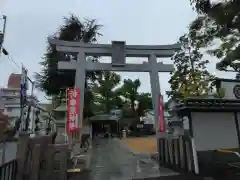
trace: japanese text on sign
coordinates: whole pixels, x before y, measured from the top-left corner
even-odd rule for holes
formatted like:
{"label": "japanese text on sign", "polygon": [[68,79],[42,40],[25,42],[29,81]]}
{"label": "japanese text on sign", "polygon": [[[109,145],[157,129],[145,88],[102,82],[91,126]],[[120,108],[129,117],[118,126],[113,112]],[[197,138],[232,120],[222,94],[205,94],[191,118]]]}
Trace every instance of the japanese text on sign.
{"label": "japanese text on sign", "polygon": [[67,94],[68,98],[67,105],[67,131],[70,132],[74,132],[79,130],[80,129],[79,124],[79,115],[80,97],[80,89],[78,88],[74,88],[76,89],[67,89]]}

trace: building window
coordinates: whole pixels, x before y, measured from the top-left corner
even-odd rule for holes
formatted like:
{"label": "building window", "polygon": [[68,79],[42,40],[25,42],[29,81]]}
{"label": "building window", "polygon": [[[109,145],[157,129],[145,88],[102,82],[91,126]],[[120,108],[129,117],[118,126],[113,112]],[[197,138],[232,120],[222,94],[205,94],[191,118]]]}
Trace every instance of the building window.
{"label": "building window", "polygon": [[7,108],[7,112],[12,112],[13,108]]}
{"label": "building window", "polygon": [[15,100],[15,98],[11,98],[10,97],[6,98],[7,101],[11,101]]}

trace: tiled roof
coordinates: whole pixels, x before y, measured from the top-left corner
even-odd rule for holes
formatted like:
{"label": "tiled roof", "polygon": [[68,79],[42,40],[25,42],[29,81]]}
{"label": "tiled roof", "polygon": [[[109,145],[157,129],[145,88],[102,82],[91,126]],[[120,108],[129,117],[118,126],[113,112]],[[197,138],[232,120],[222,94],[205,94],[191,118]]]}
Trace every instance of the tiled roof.
{"label": "tiled roof", "polygon": [[224,99],[217,99],[219,98],[211,99],[193,98],[187,98],[181,103],[177,105],[176,106],[173,110],[174,111],[182,111],[187,109],[198,110],[204,110],[211,111],[209,110],[221,111],[225,111],[223,110],[230,111],[239,111],[240,104],[240,100]]}
{"label": "tiled roof", "polygon": [[8,82],[8,88],[20,88],[21,78],[21,74],[16,74],[12,73],[9,77]]}

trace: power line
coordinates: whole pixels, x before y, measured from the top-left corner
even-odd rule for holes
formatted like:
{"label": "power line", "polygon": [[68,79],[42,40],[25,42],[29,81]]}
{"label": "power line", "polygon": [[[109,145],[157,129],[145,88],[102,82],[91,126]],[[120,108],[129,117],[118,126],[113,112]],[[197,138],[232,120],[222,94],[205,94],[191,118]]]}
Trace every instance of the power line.
{"label": "power line", "polygon": [[21,67],[17,64],[17,62],[13,60],[13,58],[9,55],[7,56],[10,61],[13,62],[21,71]]}
{"label": "power line", "polygon": [[[9,59],[13,64],[14,62],[15,67],[16,65],[21,71],[21,67],[12,57],[4,47],[2,47],[2,53],[8,57],[8,61]],[[29,77],[28,75],[27,78],[31,83],[33,85],[34,85],[34,81],[32,81]]]}

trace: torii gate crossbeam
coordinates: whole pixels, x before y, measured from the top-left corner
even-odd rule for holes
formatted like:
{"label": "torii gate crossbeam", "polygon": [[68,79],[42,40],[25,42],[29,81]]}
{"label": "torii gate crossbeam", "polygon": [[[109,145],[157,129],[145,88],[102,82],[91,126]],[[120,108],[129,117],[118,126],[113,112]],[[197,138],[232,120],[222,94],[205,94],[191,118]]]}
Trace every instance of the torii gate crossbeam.
{"label": "torii gate crossbeam", "polygon": [[[158,125],[158,96],[160,92],[160,86],[158,72],[171,72],[173,69],[173,65],[169,64],[157,63],[157,57],[170,57],[174,55],[175,51],[180,49],[180,44],[164,45],[155,45],[151,46],[147,45],[125,45],[125,42],[119,41],[112,41],[112,44],[92,44],[80,42],[72,42],[64,41],[53,39],[49,39],[49,43],[56,45],[57,51],[71,53],[77,53],[77,61],[73,60],[69,62],[64,61],[58,62],[58,68],[64,70],[76,70],[75,85],[76,88],[80,88],[81,94],[79,125],[82,126],[82,120],[84,100],[84,95],[85,77],[86,71],[93,71],[100,70],[111,71],[115,71],[150,72],[150,79],[152,95],[152,100],[154,109],[155,125]],[[112,63],[86,62],[86,56],[112,56]],[[148,61],[141,64],[126,64],[125,57],[148,57]]]}

